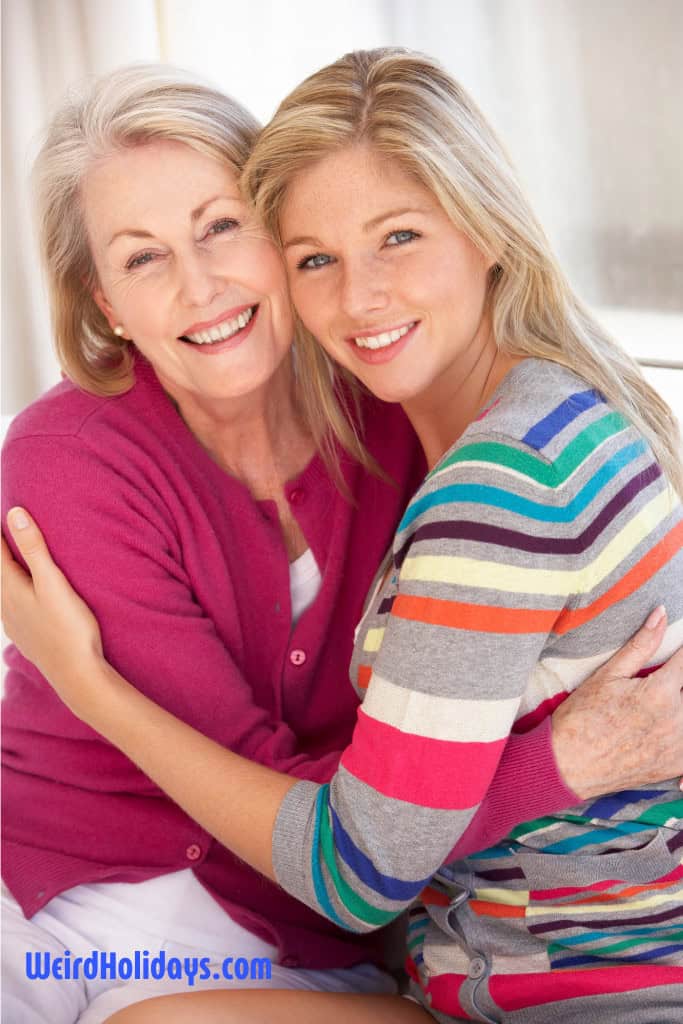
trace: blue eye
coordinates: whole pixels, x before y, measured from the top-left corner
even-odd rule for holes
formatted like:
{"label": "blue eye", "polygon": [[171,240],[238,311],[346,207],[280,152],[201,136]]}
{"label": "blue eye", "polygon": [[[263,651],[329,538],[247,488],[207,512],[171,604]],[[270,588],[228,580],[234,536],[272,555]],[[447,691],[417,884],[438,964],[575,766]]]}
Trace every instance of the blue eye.
{"label": "blue eye", "polygon": [[124,265],[128,271],[144,265],[150,262],[154,259],[154,254],[150,252],[144,252],[133,257]]}
{"label": "blue eye", "polygon": [[297,263],[297,269],[316,269],[327,265],[333,260],[328,255],[320,253],[311,256],[305,257]]}
{"label": "blue eye", "polygon": [[385,244],[392,246],[405,244],[420,236],[415,231],[407,229],[403,229],[390,233],[386,239]]}
{"label": "blue eye", "polygon": [[231,218],[223,218],[211,224],[206,234],[213,234],[215,235],[224,233],[233,229],[239,226],[238,222]]}

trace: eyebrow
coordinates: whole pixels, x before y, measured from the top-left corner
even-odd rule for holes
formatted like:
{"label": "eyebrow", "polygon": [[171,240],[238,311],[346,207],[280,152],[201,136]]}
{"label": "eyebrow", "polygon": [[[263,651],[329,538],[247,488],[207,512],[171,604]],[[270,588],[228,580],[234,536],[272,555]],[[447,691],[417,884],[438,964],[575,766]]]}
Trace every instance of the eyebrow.
{"label": "eyebrow", "polygon": [[[409,214],[421,214],[425,215],[432,212],[429,208],[417,207],[400,207],[382,213],[366,222],[362,226],[362,231],[367,232],[377,227],[386,221],[397,217]],[[323,244],[319,239],[309,236],[298,236],[286,242],[283,246],[284,249],[303,244],[317,246],[322,246]]]}
{"label": "eyebrow", "polygon": [[[235,201],[241,201],[240,197],[235,195],[218,194],[208,199],[198,207],[192,211],[190,216],[193,223],[197,221],[203,215],[210,205],[219,200],[223,199]],[[153,234],[145,230],[129,228],[124,228],[113,235],[107,244],[107,247],[111,246],[114,241],[120,237],[125,236],[136,239],[149,239],[155,237]]]}

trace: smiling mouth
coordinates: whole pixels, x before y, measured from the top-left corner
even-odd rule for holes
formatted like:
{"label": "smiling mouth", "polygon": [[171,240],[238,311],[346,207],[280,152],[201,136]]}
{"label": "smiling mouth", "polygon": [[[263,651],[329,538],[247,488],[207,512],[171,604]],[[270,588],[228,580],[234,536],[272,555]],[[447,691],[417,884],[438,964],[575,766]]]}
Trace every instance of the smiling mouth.
{"label": "smiling mouth", "polygon": [[179,340],[189,344],[205,346],[223,342],[235,336],[247,326],[255,315],[258,309],[258,303],[239,313],[236,317],[225,321],[208,329],[202,330],[195,333],[180,336]]}
{"label": "smiling mouth", "polygon": [[417,321],[414,321],[392,330],[373,335],[368,335],[360,337],[354,337],[351,339],[357,347],[375,350],[389,347],[390,345],[394,344],[407,334],[416,326]]}

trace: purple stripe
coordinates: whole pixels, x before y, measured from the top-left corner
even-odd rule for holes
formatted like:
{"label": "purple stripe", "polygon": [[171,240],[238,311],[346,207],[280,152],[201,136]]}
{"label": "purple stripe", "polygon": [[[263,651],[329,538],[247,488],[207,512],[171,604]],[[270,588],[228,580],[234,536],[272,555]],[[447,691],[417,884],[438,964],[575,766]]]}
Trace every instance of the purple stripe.
{"label": "purple stripe", "polygon": [[386,598],[381,601],[377,611],[377,615],[381,615],[389,613],[392,609],[394,601],[394,597]]}
{"label": "purple stripe", "polygon": [[679,847],[683,846],[683,830],[675,834],[671,839],[667,841],[667,845],[668,849],[672,852],[676,851]]}
{"label": "purple stripe", "polygon": [[477,878],[481,878],[492,881],[503,881],[520,879],[526,881],[526,877],[523,871],[519,868],[512,868],[508,869],[499,869],[485,872],[481,871],[477,871]]}
{"label": "purple stripe", "polygon": [[628,925],[652,924],[660,921],[669,920],[683,916],[683,907],[678,907],[671,910],[656,914],[630,918],[623,917],[608,920],[600,919],[592,920],[583,918],[579,921],[568,919],[564,919],[542,924],[530,925],[528,930],[532,933],[539,934],[576,928],[581,929],[590,928],[594,930],[606,929]]}
{"label": "purple stripe", "polygon": [[611,500],[578,537],[555,537],[533,536],[524,532],[462,520],[430,522],[420,527],[406,541],[395,557],[395,565],[400,568],[407,554],[409,547],[420,540],[449,538],[480,542],[523,551],[553,555],[580,554],[590,548],[597,538],[613,521],[618,514],[643,490],[661,475],[661,468],[656,464],[652,464],[633,477]]}

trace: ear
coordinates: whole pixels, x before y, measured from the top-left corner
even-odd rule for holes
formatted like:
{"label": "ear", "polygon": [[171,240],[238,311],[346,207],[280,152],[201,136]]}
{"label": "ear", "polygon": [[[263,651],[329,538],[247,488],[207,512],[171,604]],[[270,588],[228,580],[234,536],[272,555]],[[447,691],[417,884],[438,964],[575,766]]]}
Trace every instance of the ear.
{"label": "ear", "polygon": [[127,333],[121,333],[121,324],[105,294],[100,287],[95,287],[90,290],[96,304],[106,318],[113,333],[118,334],[120,338],[127,340],[131,340]]}
{"label": "ear", "polygon": [[118,322],[112,307],[101,288],[95,287],[90,290],[96,304],[107,320],[112,330]]}

